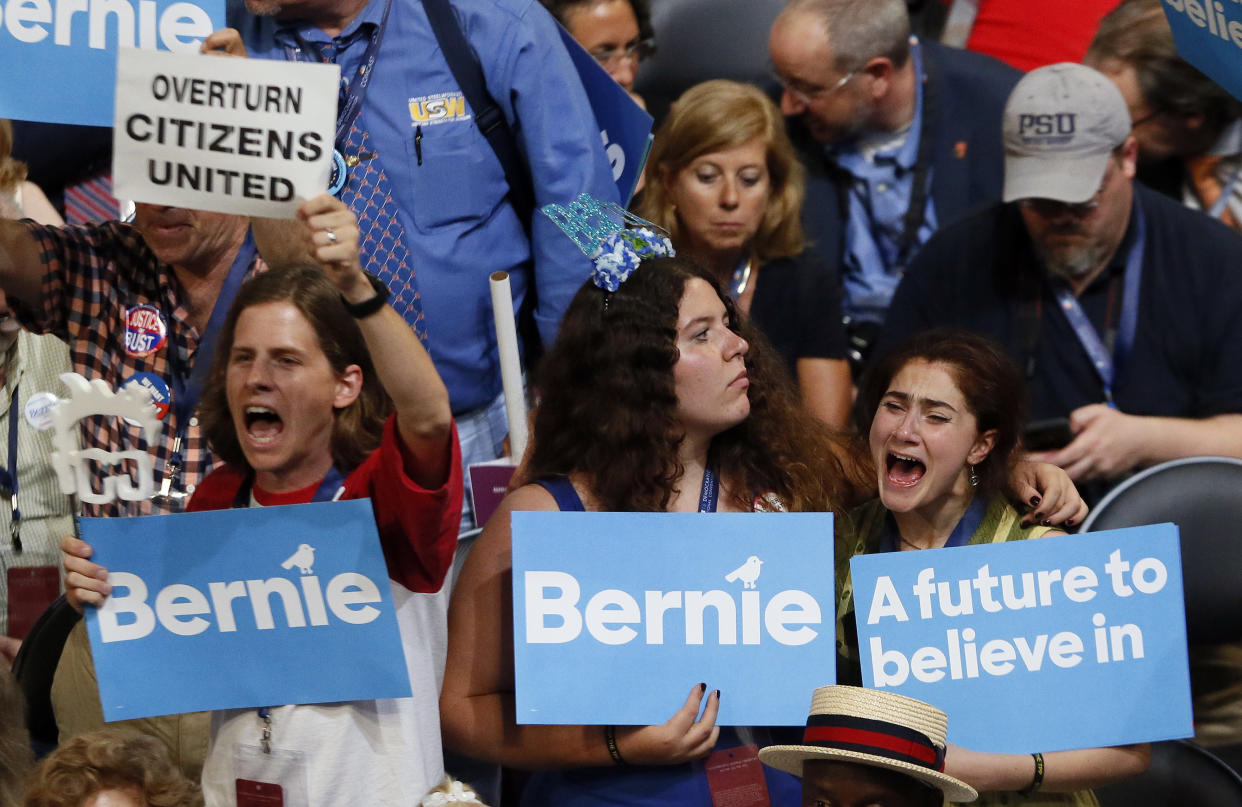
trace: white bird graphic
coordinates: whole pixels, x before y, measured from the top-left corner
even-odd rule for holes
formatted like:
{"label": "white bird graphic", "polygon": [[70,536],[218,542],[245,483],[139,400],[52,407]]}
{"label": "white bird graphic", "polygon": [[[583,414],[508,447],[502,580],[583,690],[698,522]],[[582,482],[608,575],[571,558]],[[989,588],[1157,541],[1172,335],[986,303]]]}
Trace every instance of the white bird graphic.
{"label": "white bird graphic", "polygon": [[282,568],[291,569],[295,564],[303,575],[308,575],[312,573],[312,568],[314,561],[314,547],[304,543],[300,545],[295,553],[281,564]]}
{"label": "white bird graphic", "polygon": [[744,589],[752,589],[756,588],[756,582],[761,572],[761,566],[763,562],[756,556],[752,555],[739,567],[725,577],[726,582],[733,582],[739,579],[742,580]]}

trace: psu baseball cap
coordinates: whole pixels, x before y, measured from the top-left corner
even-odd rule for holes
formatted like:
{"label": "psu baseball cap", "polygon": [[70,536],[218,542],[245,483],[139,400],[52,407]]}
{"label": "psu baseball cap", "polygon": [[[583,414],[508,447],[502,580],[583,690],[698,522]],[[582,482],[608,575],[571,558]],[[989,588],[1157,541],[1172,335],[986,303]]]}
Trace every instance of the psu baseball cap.
{"label": "psu baseball cap", "polygon": [[1059,63],[1031,71],[1017,83],[1010,95],[1004,111],[1003,130],[1005,153],[1004,202],[1038,197],[1073,204],[1086,202],[1096,194],[1104,177],[1110,154],[1127,139],[1131,130],[1131,119],[1124,99],[1112,81],[1094,69],[1076,63]]}

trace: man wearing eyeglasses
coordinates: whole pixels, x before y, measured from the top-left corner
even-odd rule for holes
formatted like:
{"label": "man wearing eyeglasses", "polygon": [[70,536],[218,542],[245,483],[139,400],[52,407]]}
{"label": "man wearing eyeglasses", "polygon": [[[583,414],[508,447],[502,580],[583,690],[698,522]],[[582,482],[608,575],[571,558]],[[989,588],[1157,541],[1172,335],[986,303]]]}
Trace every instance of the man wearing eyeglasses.
{"label": "man wearing eyeglasses", "polygon": [[857,369],[884,318],[893,293],[911,258],[939,226],[1001,195],[1002,155],[998,133],[1004,101],[1020,74],[989,57],[912,39],[905,0],[791,0],[773,24],[768,47],[782,89],[781,106],[808,170],[808,189],[803,218],[807,233],[822,254],[841,260],[845,311]]}
{"label": "man wearing eyeglasses", "polygon": [[[1077,483],[1109,482],[1137,468],[1180,457],[1203,455],[1242,456],[1242,304],[1242,237],[1220,223],[1134,182],[1138,149],[1126,103],[1114,84],[1092,68],[1063,62],[1031,72],[1014,89],[1004,115],[1005,173],[1003,202],[938,232],[923,248],[894,297],[880,348],[912,333],[938,326],[959,326],[991,336],[1004,346],[1026,374],[1031,428],[1026,442],[1039,459],[1062,466]],[[1088,501],[1104,491],[1099,485],[1082,490]]]}

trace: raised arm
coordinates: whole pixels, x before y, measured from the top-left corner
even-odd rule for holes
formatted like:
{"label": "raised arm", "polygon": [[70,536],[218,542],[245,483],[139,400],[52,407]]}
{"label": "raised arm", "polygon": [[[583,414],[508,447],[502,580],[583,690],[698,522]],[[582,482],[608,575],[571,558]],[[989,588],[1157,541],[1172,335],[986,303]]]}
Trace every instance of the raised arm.
{"label": "raised arm", "polygon": [[[516,768],[545,769],[612,765],[603,726],[543,725],[516,725],[515,718],[511,592],[512,582],[510,513],[515,510],[557,510],[554,499],[543,488],[528,484],[506,497],[472,549],[456,585],[450,607],[448,657],[440,703],[441,725],[447,748]],[[720,734],[715,722],[720,697],[697,684],[671,719],[661,726],[617,728],[617,747],[623,759],[629,764],[673,764],[708,755]]]}
{"label": "raised arm", "polygon": [[[390,305],[383,305],[376,313],[357,319],[380,381],[395,405],[398,430],[407,451],[406,475],[423,487],[433,489],[443,484],[449,472],[452,417],[447,390],[422,344],[408,324]],[[302,240],[330,280],[337,286],[343,298],[351,303],[363,303],[376,297],[377,291],[361,267],[358,249],[359,232],[355,215],[341,202],[327,193],[303,203],[297,216],[302,226]]]}

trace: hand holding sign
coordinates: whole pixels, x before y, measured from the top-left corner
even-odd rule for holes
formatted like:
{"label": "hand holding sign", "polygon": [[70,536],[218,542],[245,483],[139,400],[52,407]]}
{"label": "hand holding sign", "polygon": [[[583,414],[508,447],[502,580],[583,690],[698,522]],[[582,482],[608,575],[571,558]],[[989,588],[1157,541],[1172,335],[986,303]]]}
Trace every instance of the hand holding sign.
{"label": "hand holding sign", "polygon": [[692,689],[682,707],[664,724],[657,726],[633,727],[618,733],[617,748],[625,762],[632,764],[665,765],[678,764],[705,757],[711,753],[719,736],[720,728],[715,724],[720,702],[719,689],[709,694],[699,716],[707,685],[699,684]]}
{"label": "hand holding sign", "polygon": [[78,611],[82,612],[83,604],[100,605],[105,597],[111,593],[111,584],[107,582],[108,569],[91,561],[94,551],[90,544],[72,536],[64,536],[60,542],[65,573],[65,589],[67,601]]}
{"label": "hand holding sign", "polygon": [[329,194],[324,193],[308,201],[299,208],[297,217],[302,226],[301,233],[306,242],[306,249],[319,263],[325,274],[350,301],[359,302],[372,298],[376,293],[363,272],[360,261],[359,245],[360,233],[355,215],[347,205]]}

